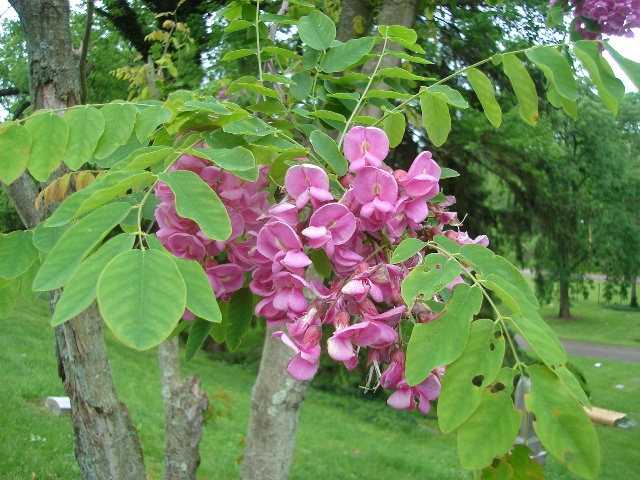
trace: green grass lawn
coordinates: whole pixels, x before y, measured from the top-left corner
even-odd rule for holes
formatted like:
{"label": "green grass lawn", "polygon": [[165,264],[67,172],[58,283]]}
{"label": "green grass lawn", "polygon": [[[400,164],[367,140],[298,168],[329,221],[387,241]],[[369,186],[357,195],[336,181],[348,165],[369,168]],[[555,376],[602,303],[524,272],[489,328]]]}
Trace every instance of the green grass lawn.
{"label": "green grass lawn", "polygon": [[[557,299],[551,304],[542,306],[539,311],[542,316],[560,338],[599,343],[640,347],[640,311],[622,310],[614,309],[605,304],[601,294],[598,302],[598,284],[602,289],[602,282],[594,282],[594,288],[590,289],[589,299],[571,297],[571,312],[575,318],[571,320],[561,320],[557,319],[558,311],[558,303]],[[618,301],[617,296],[613,301]]]}
{"label": "green grass lawn", "polygon": [[[455,436],[437,434],[437,420],[417,413],[395,411],[382,402],[337,395],[311,389],[303,406],[300,430],[291,472],[291,479],[416,479],[452,480],[474,478],[460,468],[455,449]],[[47,305],[43,302],[35,305],[20,304],[14,316],[4,321],[4,330],[0,340],[0,367],[2,374],[0,385],[0,479],[80,479],[73,451],[73,435],[70,417],[53,417],[43,406],[45,396],[64,394],[57,375],[52,330],[48,323]],[[185,367],[185,374],[199,373],[203,380],[203,388],[210,393],[214,417],[207,423],[200,449],[203,460],[199,473],[201,479],[237,479],[255,372],[252,368],[209,360],[205,354],[199,353],[193,362]],[[115,378],[121,400],[127,404],[139,432],[150,479],[161,478],[163,431],[159,376],[155,350],[140,353],[121,346],[109,334],[107,340]],[[636,420],[640,419],[640,365],[604,361],[600,369],[593,368],[594,359],[571,359],[587,373],[595,405],[628,413]],[[639,463],[640,426],[630,430],[597,427],[603,448],[603,479],[633,479]],[[547,468],[548,479],[575,479],[553,460]],[[625,385],[625,389],[615,389],[616,383]]]}

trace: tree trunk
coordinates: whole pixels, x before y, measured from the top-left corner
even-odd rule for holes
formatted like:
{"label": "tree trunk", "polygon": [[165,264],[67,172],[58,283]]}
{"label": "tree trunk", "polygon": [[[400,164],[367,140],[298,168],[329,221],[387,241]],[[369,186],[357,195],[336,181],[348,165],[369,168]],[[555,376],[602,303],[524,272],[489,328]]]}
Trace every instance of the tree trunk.
{"label": "tree trunk", "polygon": [[[141,451],[135,427],[126,408],[118,401],[107,355],[102,323],[96,308],[92,307],[66,323],[55,328],[56,349],[59,372],[65,389],[71,400],[77,459],[84,478],[100,480],[108,478],[139,479],[146,477]],[[30,93],[34,107],[57,109],[76,105],[79,92],[78,66],[73,55],[69,22],[69,3],[65,0],[9,0],[19,16],[27,39],[30,75]],[[38,212],[34,206],[37,190],[32,180],[26,173],[9,187],[10,196],[26,227],[33,228],[51,212]],[[50,299],[53,310],[60,292],[53,292]]]}
{"label": "tree trunk", "polygon": [[637,276],[633,276],[631,280],[630,298],[630,302],[629,306],[633,308],[638,308],[637,287]]}
{"label": "tree trunk", "polygon": [[278,339],[272,339],[271,335],[277,330],[268,328],[257,379],[253,389],[250,416],[241,473],[241,480],[282,480],[287,478],[293,454],[298,427],[300,408],[309,385],[310,381],[300,382],[287,375],[286,366],[292,356],[292,351]]}
{"label": "tree trunk", "polygon": [[337,32],[336,39],[343,42],[353,39],[368,33],[371,26],[372,18],[374,11],[372,7],[364,0],[341,0],[341,10],[337,28]]}
{"label": "tree trunk", "polygon": [[[65,390],[71,401],[76,456],[84,479],[129,479],[134,480],[146,478],[141,449],[135,426],[124,404],[119,402],[112,377],[103,332],[103,325],[95,304],[82,314],[55,328],[56,350],[58,361],[59,374],[62,379]],[[57,295],[52,294],[52,309],[57,301]]]}
{"label": "tree trunk", "polygon": [[[378,18],[378,25],[388,25],[386,26],[399,25],[408,28],[413,28],[418,12],[420,0],[385,0],[382,9]],[[385,55],[381,61],[380,68],[391,68],[400,66],[400,58],[390,55]],[[383,112],[378,108],[372,105],[367,105],[363,110],[361,114],[380,118]],[[361,73],[368,75],[372,75],[378,60],[374,58],[363,65]],[[390,88],[386,83],[381,82],[373,88],[380,90],[389,90]],[[386,47],[396,50],[404,50],[401,46],[391,41]],[[382,47],[382,43],[378,43],[374,48],[373,52],[379,52]]]}
{"label": "tree trunk", "polygon": [[198,448],[203,429],[204,414],[207,410],[209,405],[207,393],[200,390],[201,381],[198,375],[181,380],[179,356],[178,339],[177,336],[160,344],[158,348],[158,356],[162,381],[162,390],[165,424],[165,442],[164,447],[165,461],[164,480],[190,480],[195,479],[200,460]]}
{"label": "tree trunk", "polygon": [[559,315],[558,313],[559,318],[567,320],[573,318],[570,312],[570,308],[569,285],[570,287],[569,279],[562,275],[560,277],[559,284],[560,302]]}

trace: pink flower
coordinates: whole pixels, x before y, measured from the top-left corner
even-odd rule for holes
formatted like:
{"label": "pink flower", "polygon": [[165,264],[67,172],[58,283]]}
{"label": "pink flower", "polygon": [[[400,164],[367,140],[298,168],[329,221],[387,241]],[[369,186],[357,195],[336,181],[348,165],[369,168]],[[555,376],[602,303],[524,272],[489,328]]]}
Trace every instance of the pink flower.
{"label": "pink flower", "polygon": [[382,170],[372,167],[367,166],[362,168],[355,181],[353,190],[356,200],[363,205],[360,211],[360,217],[366,229],[372,231],[376,231],[383,227],[386,221],[393,216],[398,195],[398,187],[396,182],[392,175]]}
{"label": "pink flower", "polygon": [[303,207],[311,200],[312,206],[316,209],[324,202],[332,201],[333,197],[329,190],[329,180],[326,172],[319,167],[307,164],[308,165],[296,165],[288,169],[285,178],[285,187],[288,194],[295,200],[296,205],[299,209]]}
{"label": "pink flower", "polygon": [[351,129],[345,137],[344,144],[344,155],[350,163],[349,171],[359,173],[365,166],[380,167],[389,152],[389,142],[387,137],[383,130],[375,127],[366,127],[358,126]]}
{"label": "pink flower", "polygon": [[346,243],[356,231],[356,219],[346,206],[338,203],[330,203],[319,208],[310,218],[309,226],[301,234],[309,238],[309,245],[313,248],[317,248],[324,247],[329,255],[333,255],[334,250],[334,246]]}
{"label": "pink flower", "polygon": [[327,350],[329,354],[334,360],[344,362],[349,370],[355,368],[357,360],[357,355],[353,345],[364,347],[371,346],[374,348],[381,348],[391,345],[397,338],[397,332],[386,325],[373,321],[366,321],[342,328],[337,328],[332,337],[327,340]]}
{"label": "pink flower", "polygon": [[238,265],[232,264],[226,264],[220,265],[214,260],[208,260],[205,264],[205,271],[213,290],[217,298],[228,299],[230,295],[244,286],[244,276],[243,271]]}
{"label": "pink flower", "polygon": [[435,197],[439,192],[439,181],[441,170],[437,163],[433,160],[431,152],[423,152],[415,159],[406,175],[398,183],[404,188],[408,195],[425,200]]}
{"label": "pink flower", "polygon": [[295,379],[300,381],[312,379],[317,371],[321,349],[319,343],[321,336],[316,334],[314,338],[307,339],[307,342],[299,343],[291,339],[282,331],[273,333],[272,338],[277,338],[281,339],[283,343],[294,350],[297,354],[287,363],[287,372]]}
{"label": "pink flower", "polygon": [[432,374],[421,383],[415,387],[411,387],[407,384],[406,380],[402,380],[396,387],[396,391],[387,399],[387,404],[396,409],[405,409],[411,411],[415,409],[416,405],[416,397],[418,401],[417,405],[420,412],[427,414],[430,410],[430,401],[435,399],[440,395],[441,384],[439,378]]}
{"label": "pink flower", "polygon": [[202,261],[206,254],[206,248],[197,236],[186,233],[170,228],[165,228],[158,231],[156,235],[160,241],[171,253],[180,258]]}
{"label": "pink flower", "polygon": [[312,263],[310,259],[301,251],[302,247],[301,241],[299,237],[292,227],[282,222],[273,222],[262,228],[257,238],[257,246],[258,252],[274,262],[279,262],[288,269],[293,270],[306,267]]}

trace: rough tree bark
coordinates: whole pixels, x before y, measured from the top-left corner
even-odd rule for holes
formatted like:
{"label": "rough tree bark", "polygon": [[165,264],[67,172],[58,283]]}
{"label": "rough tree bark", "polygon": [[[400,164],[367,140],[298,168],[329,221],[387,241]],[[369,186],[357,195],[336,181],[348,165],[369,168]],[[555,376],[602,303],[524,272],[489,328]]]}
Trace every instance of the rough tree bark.
{"label": "rough tree bark", "polygon": [[360,23],[363,30],[368,34],[371,25],[374,9],[363,0],[342,0],[340,15],[337,27],[337,32],[336,39],[343,42],[353,39],[359,36],[359,32],[356,31],[356,23]]}
{"label": "rough tree bark", "polygon": [[[399,25],[408,28],[413,28],[419,10],[420,0],[385,0],[378,18],[378,25]],[[391,68],[400,66],[400,58],[390,55],[385,55],[381,61],[380,68]],[[363,109],[362,114],[380,118],[383,112],[380,109],[372,105],[369,105]],[[373,59],[363,65],[361,72],[366,75],[372,75],[378,60]],[[390,90],[389,86],[381,81],[375,88],[381,90]],[[387,47],[398,50],[402,50],[401,46],[391,41]],[[374,51],[380,51],[382,44],[380,43],[374,47]],[[349,0],[352,1],[362,1],[360,0]]]}
{"label": "rough tree bark", "polygon": [[570,303],[569,290],[570,284],[569,279],[564,276],[565,275],[560,275],[559,284],[559,313],[558,315],[560,319],[570,320],[572,317],[570,310]]}
{"label": "rough tree bark", "polygon": [[[71,400],[77,459],[85,479],[140,479],[146,476],[142,459],[142,454],[135,427],[125,407],[118,402],[107,356],[101,320],[94,306],[55,329],[56,348],[59,372],[65,389]],[[69,21],[69,3],[65,0],[9,0],[19,16],[27,39],[30,74],[30,94],[35,108],[62,108],[75,105],[79,96],[79,81],[78,68],[72,49]],[[34,228],[48,213],[37,211],[34,206],[37,190],[31,178],[25,174],[7,190],[26,228]],[[54,292],[51,298],[52,308],[57,300],[59,292]]]}
{"label": "rough tree bark", "polygon": [[265,343],[262,355],[258,376],[252,392],[251,410],[241,473],[241,480],[282,480],[288,478],[298,428],[300,409],[310,382],[298,382],[286,373],[286,366],[293,355],[291,349],[279,340],[270,338],[277,329],[267,329]]}
{"label": "rough tree bark", "polygon": [[207,410],[209,403],[207,393],[200,390],[201,382],[197,375],[181,380],[178,341],[178,336],[161,343],[158,348],[158,356],[161,375],[165,425],[165,438],[164,449],[165,459],[164,480],[190,480],[195,479],[200,460],[198,448],[202,433],[204,414]]}

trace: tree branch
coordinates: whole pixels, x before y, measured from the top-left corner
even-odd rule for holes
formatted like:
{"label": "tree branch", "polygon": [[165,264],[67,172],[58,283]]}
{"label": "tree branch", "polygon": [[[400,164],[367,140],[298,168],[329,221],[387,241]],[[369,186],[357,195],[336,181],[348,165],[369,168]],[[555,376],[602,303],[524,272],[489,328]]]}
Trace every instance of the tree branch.
{"label": "tree branch", "polygon": [[20,94],[20,90],[17,88],[14,87],[10,88],[0,89],[0,97],[8,96],[12,96]]}
{"label": "tree branch", "polygon": [[87,16],[84,36],[83,39],[79,63],[80,89],[81,87],[80,102],[82,104],[86,104],[88,95],[86,65],[91,32],[93,24],[94,2],[93,0],[87,0]]}

